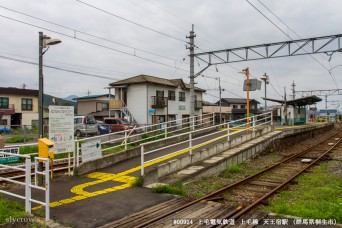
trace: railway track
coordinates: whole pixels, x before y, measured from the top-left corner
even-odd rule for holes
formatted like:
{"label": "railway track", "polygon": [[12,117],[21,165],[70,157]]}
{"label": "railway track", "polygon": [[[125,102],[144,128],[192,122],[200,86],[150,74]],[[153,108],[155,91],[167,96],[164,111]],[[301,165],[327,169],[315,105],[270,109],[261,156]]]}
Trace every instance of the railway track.
{"label": "railway track", "polygon": [[[329,158],[330,154],[339,146],[342,139],[342,131],[340,130],[333,135],[318,142],[314,145],[298,153],[293,154],[276,164],[272,165],[261,171],[238,182],[232,184],[199,199],[189,202],[184,201],[177,206],[169,201],[174,206],[166,207],[168,203],[164,203],[161,209],[158,205],[132,216],[126,217],[105,226],[103,227],[172,227],[176,226],[187,227],[198,227],[204,225],[212,227],[219,227],[227,225],[236,225],[237,220],[265,201],[271,196],[279,191],[291,182],[297,177],[321,161]],[[260,217],[265,215],[256,215]]]}
{"label": "railway track", "polygon": [[[8,168],[8,169],[0,173],[0,187],[6,184],[8,182],[3,180],[2,181],[1,177],[8,178],[10,178],[14,180],[20,180],[25,178],[25,172],[12,169]],[[68,162],[67,160],[65,161],[61,161],[57,164],[54,164],[53,167],[53,172],[54,174],[63,172],[68,171]],[[32,166],[31,172],[32,170],[32,175],[34,175],[33,172],[34,172],[34,168]],[[71,166],[73,165],[73,161],[71,161]]]}

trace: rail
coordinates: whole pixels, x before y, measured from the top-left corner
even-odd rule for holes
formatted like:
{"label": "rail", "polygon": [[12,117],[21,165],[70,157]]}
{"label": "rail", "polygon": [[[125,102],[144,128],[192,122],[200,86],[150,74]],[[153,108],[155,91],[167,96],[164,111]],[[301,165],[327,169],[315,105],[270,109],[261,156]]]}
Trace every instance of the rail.
{"label": "rail", "polygon": [[[182,211],[182,215],[175,216],[180,219],[187,216],[184,210],[191,207],[191,206],[203,201],[209,201],[215,199],[219,199],[218,196],[227,193],[227,190],[231,190],[235,188],[244,184],[248,183],[256,177],[258,177],[278,167],[283,167],[285,163],[292,161],[300,157],[304,154],[316,150],[322,153],[309,164],[303,168],[298,170],[293,174],[284,181],[282,182],[279,181],[279,185],[274,187],[271,191],[266,191],[264,195],[256,200],[251,204],[244,208],[242,206],[238,206],[233,209],[226,214],[222,214],[218,215],[219,219],[230,219],[235,220],[246,214],[248,212],[273,194],[277,192],[286,185],[292,181],[297,177],[303,173],[323,159],[327,154],[331,152],[341,143],[342,139],[341,137],[335,138],[337,134],[341,134],[341,129],[337,133],[330,136],[318,142],[306,149],[290,156],[279,162],[270,166],[265,169],[245,178],[244,179],[224,187],[214,192],[185,204],[180,205],[180,206],[173,209],[152,217],[150,220],[144,220],[137,225],[131,226],[137,228],[151,226],[152,228],[154,222],[160,221],[172,215],[175,215],[181,211]],[[334,145],[329,145],[329,148],[326,148],[326,142],[333,139],[337,142],[332,144]],[[219,224],[211,225],[206,227],[225,227],[225,225]],[[317,148],[319,144],[324,145],[325,149]],[[230,194],[228,198],[233,197]],[[290,166],[292,171],[293,167],[294,166]],[[216,219],[214,218],[207,218],[210,219]],[[258,193],[262,193],[259,190]]]}

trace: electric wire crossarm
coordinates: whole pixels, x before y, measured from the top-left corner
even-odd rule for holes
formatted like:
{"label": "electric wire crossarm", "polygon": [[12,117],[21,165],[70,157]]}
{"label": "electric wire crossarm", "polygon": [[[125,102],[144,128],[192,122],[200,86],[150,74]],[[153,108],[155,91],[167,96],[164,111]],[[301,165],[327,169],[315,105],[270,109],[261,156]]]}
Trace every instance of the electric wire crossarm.
{"label": "electric wire crossarm", "polygon": [[[212,51],[199,53],[194,54],[193,56],[209,64],[223,64],[235,62],[239,62],[253,60],[265,59],[282,57],[291,56],[295,56],[311,54],[332,52],[341,51],[341,40],[342,34],[337,34],[335,35],[325,36],[294,40],[272,43],[262,44],[242,47]],[[225,55],[225,60],[221,55],[221,58],[216,58],[215,63],[211,57],[212,56],[218,57],[220,53]],[[309,45],[309,44],[313,47],[308,52],[303,49]],[[248,54],[251,52],[256,53],[257,55],[252,56]],[[281,52],[286,46],[288,50]],[[238,57],[239,58],[232,58],[232,54]],[[294,48],[293,45],[300,45]],[[245,54],[241,56],[240,52]],[[208,59],[202,58],[206,56]]]}

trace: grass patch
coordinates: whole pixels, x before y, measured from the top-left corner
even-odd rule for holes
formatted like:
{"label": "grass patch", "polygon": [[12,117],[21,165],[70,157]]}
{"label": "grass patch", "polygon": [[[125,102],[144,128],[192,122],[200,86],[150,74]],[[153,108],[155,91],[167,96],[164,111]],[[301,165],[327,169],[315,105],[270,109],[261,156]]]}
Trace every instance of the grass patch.
{"label": "grass patch", "polygon": [[133,183],[133,186],[138,186],[139,187],[143,186],[144,182],[144,179],[142,177],[138,177],[138,179],[137,177]]}
{"label": "grass patch", "polygon": [[178,182],[174,185],[158,185],[152,188],[153,192],[158,193],[166,193],[176,195],[185,196],[186,194],[183,183],[182,182]]}
{"label": "grass patch", "polygon": [[25,214],[24,206],[21,204],[17,202],[13,201],[11,201],[2,197],[0,197],[0,224],[4,224],[10,222],[6,220],[11,217],[14,218],[23,218],[27,216],[26,212]]}
{"label": "grass patch", "polygon": [[246,165],[242,164],[237,164],[235,165],[229,166],[224,172],[222,175],[224,178],[231,178],[234,174],[238,174],[243,172],[245,167],[244,166]]}
{"label": "grass patch", "polygon": [[269,206],[263,208],[267,210],[280,214],[292,215],[304,218],[319,219],[336,219],[337,223],[342,223],[342,179],[340,175],[335,175],[330,166],[329,163],[325,163],[320,166],[314,168],[313,172],[300,177],[296,179],[298,181],[298,185],[292,187],[291,191],[285,191],[280,193],[273,199],[269,201]]}
{"label": "grass patch", "polygon": [[[24,142],[24,137],[22,136],[16,136],[9,138],[5,140],[5,143],[20,143]],[[32,137],[26,137],[26,141],[29,141],[33,139]]]}
{"label": "grass patch", "polygon": [[142,139],[141,143],[144,143],[154,141],[165,138],[169,137],[173,136],[172,135],[171,133],[167,133],[166,136],[167,137],[165,137],[165,133],[157,134],[156,135],[148,134],[144,133],[146,134],[142,134],[141,137]]}
{"label": "grass patch", "polygon": [[[117,147],[107,150],[103,151],[102,154],[105,155],[113,153],[122,152],[120,151],[125,151],[125,146],[123,145],[118,147]],[[131,145],[127,145],[127,150],[131,149],[136,147],[137,146]]]}
{"label": "grass patch", "polygon": [[38,147],[37,145],[35,146],[24,146],[20,147],[20,154],[27,154],[38,153]]}
{"label": "grass patch", "polygon": [[227,185],[228,182],[226,178],[216,177],[212,177],[208,178],[203,178],[187,184],[188,185],[184,186],[184,190],[186,194],[189,198],[193,198],[197,199],[202,197],[208,194],[216,191],[222,188]]}

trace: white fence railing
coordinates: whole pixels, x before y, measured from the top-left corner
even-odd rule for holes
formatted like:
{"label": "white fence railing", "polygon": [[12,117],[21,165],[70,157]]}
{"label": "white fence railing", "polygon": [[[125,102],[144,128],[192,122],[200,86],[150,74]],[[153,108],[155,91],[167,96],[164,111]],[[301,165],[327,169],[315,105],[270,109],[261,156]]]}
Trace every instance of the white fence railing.
{"label": "white fence railing", "polygon": [[[75,139],[75,150],[73,151],[62,153],[55,153],[55,158],[52,165],[56,166],[62,163],[68,163],[67,167],[59,167],[54,169],[55,171],[67,169],[70,176],[73,169],[79,166],[81,161],[81,155],[82,153],[81,144],[90,141],[97,140],[101,140],[102,148],[101,150],[102,154],[112,153],[110,151],[121,151],[126,150],[130,147],[138,145],[143,142],[157,136],[166,138],[171,135],[180,134],[185,131],[189,131],[193,128],[197,129],[210,126],[214,126],[214,114],[210,113],[199,116],[173,120],[167,122],[144,126],[134,128],[134,134],[129,130],[117,132],[81,139]],[[17,146],[21,150],[20,154],[23,154],[31,156],[38,156],[38,143],[23,143],[25,144],[7,145],[4,147],[7,148]],[[37,148],[31,153],[22,152],[29,147]],[[0,168],[0,172],[6,172],[6,168]],[[17,166],[18,167],[25,167],[25,163]]]}
{"label": "white fence railing", "polygon": [[75,167],[78,167],[80,163],[80,158],[82,153],[81,148],[81,144],[88,141],[97,140],[101,140],[102,148],[102,153],[105,154],[111,151],[120,149],[123,150],[127,150],[131,146],[140,144],[148,140],[157,137],[155,136],[166,138],[172,135],[180,135],[186,131],[191,131],[191,129],[201,129],[205,128],[209,126],[214,126],[214,115],[211,113],[199,116],[184,118],[156,124],[134,128],[134,129],[122,131],[104,135],[96,136],[89,138],[75,140],[76,145],[75,147],[75,151],[73,155]]}
{"label": "white fence railing", "polygon": [[[36,203],[45,206],[45,216],[46,220],[50,220],[50,164],[49,159],[37,157],[34,157],[34,161],[32,165],[31,156],[2,152],[0,152],[1,157],[8,157],[15,156],[25,160],[24,168],[22,165],[18,166],[0,164],[0,167],[17,171],[21,171],[25,173],[24,177],[24,181],[16,180],[16,176],[6,177],[1,177],[0,175],[0,180],[8,182],[19,185],[25,186],[25,196],[13,193],[9,191],[4,190],[0,190],[0,194],[1,193],[15,197],[21,199],[25,200],[25,210],[27,213],[31,213],[32,207],[32,203]],[[45,192],[45,201],[40,201],[32,198],[32,189],[40,190]],[[38,176],[40,175],[44,176],[45,182],[44,186],[38,186]],[[45,169],[44,171],[38,171],[38,163],[43,161]],[[33,181],[32,180],[32,175],[34,176]]]}
{"label": "white fence railing", "polygon": [[[191,155],[194,147],[195,146],[200,146],[194,144],[194,141],[204,138],[205,137],[212,136],[222,133],[220,132],[215,132],[194,138],[192,137],[194,133],[199,132],[205,129],[213,129],[218,127],[221,128],[227,128],[227,141],[230,141],[230,136],[233,130],[239,129],[241,132],[245,131],[249,134],[249,131],[253,131],[256,127],[263,125],[273,125],[273,117],[272,112],[267,112],[269,113],[265,113],[251,117],[244,118],[239,120],[229,122],[197,130],[193,130],[187,133],[180,134],[176,136],[167,137],[167,141],[175,137],[183,136],[188,136],[188,140],[187,140],[167,146],[149,151],[145,151],[146,146],[153,143],[164,141],[166,139],[162,139],[151,142],[142,143],[141,145],[141,176],[144,176],[144,167],[146,163],[155,161],[160,159],[177,153],[184,149],[188,149]],[[188,147],[171,153],[160,157],[155,158],[149,161],[146,161],[145,156],[149,154],[155,153],[161,150],[166,149],[186,142],[190,143]]]}

